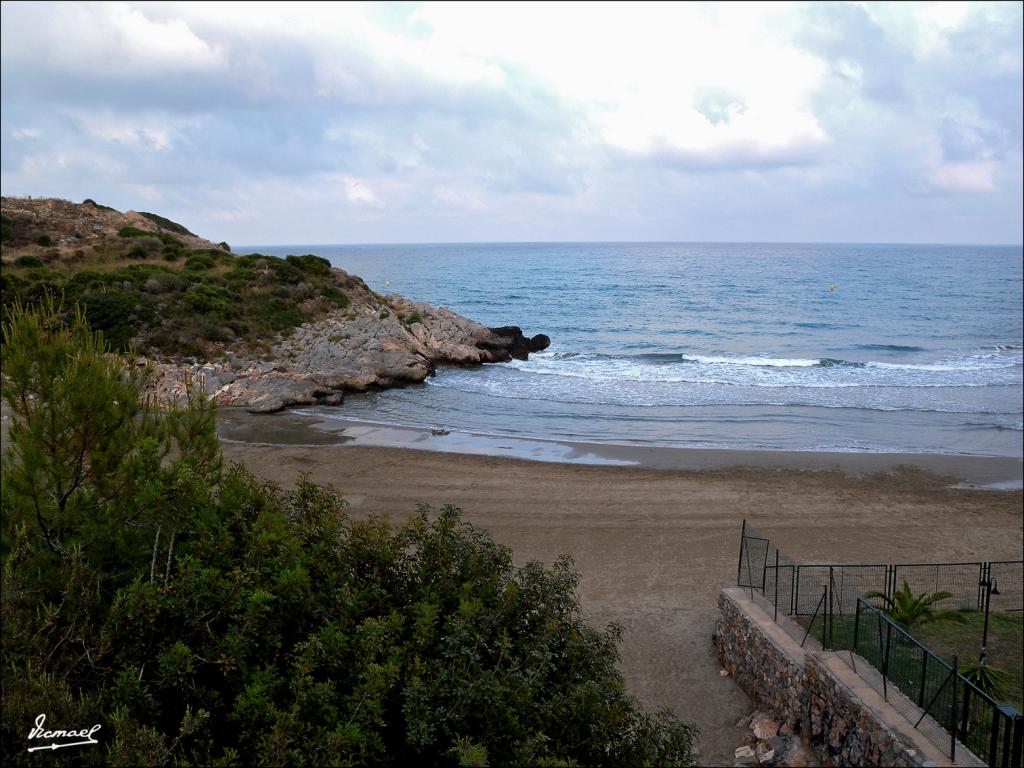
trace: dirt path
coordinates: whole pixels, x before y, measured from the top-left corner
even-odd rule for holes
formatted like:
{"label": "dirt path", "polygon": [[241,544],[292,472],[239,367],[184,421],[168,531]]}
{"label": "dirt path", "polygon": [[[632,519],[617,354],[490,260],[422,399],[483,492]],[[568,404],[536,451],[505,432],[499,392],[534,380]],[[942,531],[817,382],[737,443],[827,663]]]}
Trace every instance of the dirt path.
{"label": "dirt path", "polygon": [[553,464],[386,448],[273,446],[225,443],[225,458],[244,461],[257,474],[289,486],[303,470],[317,482],[334,485],[351,500],[354,515],[387,514],[397,521],[413,513],[419,502],[462,506],[465,519],[488,529],[496,540],[513,548],[517,562],[534,559],[549,563],[565,552],[573,557],[581,574],[581,600],[590,619],[599,625],[613,620],[623,625],[622,668],[631,691],[647,706],[666,706],[702,727],[700,763],[707,765],[730,764],[740,737],[733,723],[750,708],[750,702],[729,678],[720,678],[711,643],[718,589],[734,583],[740,521],[749,518],[793,556],[808,561],[880,562],[884,561],[1006,559],[1022,557],[1022,492],[952,491],[931,475],[909,470],[856,480],[833,472],[743,469],[696,472]]}

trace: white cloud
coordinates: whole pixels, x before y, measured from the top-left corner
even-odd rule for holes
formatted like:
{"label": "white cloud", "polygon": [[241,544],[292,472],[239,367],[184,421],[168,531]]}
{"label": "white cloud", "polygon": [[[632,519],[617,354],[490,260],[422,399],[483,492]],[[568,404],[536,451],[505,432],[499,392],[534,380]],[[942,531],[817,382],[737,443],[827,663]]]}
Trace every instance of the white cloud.
{"label": "white cloud", "polygon": [[178,128],[173,125],[178,120],[168,115],[140,115],[127,117],[107,110],[86,113],[77,111],[72,115],[83,131],[104,141],[138,146],[160,152],[165,152],[171,149],[178,136]]}
{"label": "white cloud", "polygon": [[463,190],[445,186],[434,189],[433,199],[442,209],[460,212],[481,212],[487,208],[477,191]]}
{"label": "white cloud", "polygon": [[12,137],[16,139],[26,139],[30,140],[39,138],[41,135],[40,129],[33,127],[23,127],[25,128],[12,127],[10,131]]}
{"label": "white cloud", "polygon": [[[10,24],[10,33],[3,33],[3,57],[6,65],[18,61],[29,62],[72,70],[86,70],[94,75],[144,76],[153,74],[168,75],[173,72],[210,71],[223,63],[222,51],[198,37],[183,19],[155,20],[146,13],[147,9],[126,3],[59,3],[27,4],[4,4],[5,28]],[[18,29],[32,28],[31,34],[17,33]]]}
{"label": "white cloud", "polygon": [[[597,137],[612,146],[638,154],[676,153],[703,158],[703,165],[729,164],[742,157],[787,160],[798,146],[809,150],[828,141],[810,106],[811,97],[820,86],[826,69],[821,62],[778,37],[765,34],[765,28],[777,23],[785,7],[768,4],[727,4],[711,7],[688,4],[590,4],[584,13],[573,3],[466,5],[428,2],[415,16],[433,29],[435,39],[446,47],[482,59],[497,59],[525,72],[582,107],[597,129]],[[736,108],[727,112],[727,119],[715,125],[698,109],[697,103],[708,89],[734,94]]]}
{"label": "white cloud", "polygon": [[376,193],[363,182],[358,179],[346,176],[342,180],[344,187],[346,199],[351,203],[360,204],[378,205],[381,202]]}
{"label": "white cloud", "polygon": [[905,210],[943,204],[943,224],[957,205],[986,207],[988,219],[964,219],[979,238],[1019,238],[1022,59],[1020,4],[688,3],[426,3],[421,5],[336,3],[118,3],[2,3],[3,187],[12,191],[99,199],[127,207],[159,190],[166,214],[208,226],[215,239],[272,241],[433,239],[565,237],[576,238],[808,237],[808,222],[899,220],[928,233],[931,223],[909,223]]}
{"label": "white cloud", "polygon": [[990,160],[941,163],[928,174],[929,181],[937,187],[949,191],[974,192],[988,192],[995,188],[994,177],[996,169],[996,164]]}
{"label": "white cloud", "polygon": [[148,203],[158,203],[165,201],[165,195],[160,189],[153,185],[145,184],[134,184],[129,186],[133,196]]}

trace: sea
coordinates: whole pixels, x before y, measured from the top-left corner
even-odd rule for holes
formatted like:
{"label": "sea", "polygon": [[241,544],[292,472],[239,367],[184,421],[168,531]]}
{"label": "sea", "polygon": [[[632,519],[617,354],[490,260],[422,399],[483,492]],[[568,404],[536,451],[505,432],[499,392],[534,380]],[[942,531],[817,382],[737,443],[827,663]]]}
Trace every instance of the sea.
{"label": "sea", "polygon": [[340,408],[306,409],[322,417],[477,434],[601,444],[833,452],[909,452],[1021,457],[1024,453],[1022,363],[1024,352],[1022,247],[884,244],[616,243],[520,243],[250,246],[244,250],[276,255],[313,253],[362,278],[375,290],[444,306],[488,326],[519,325],[527,335],[547,333],[552,345],[526,360],[468,368],[442,368],[422,385],[349,396]]}

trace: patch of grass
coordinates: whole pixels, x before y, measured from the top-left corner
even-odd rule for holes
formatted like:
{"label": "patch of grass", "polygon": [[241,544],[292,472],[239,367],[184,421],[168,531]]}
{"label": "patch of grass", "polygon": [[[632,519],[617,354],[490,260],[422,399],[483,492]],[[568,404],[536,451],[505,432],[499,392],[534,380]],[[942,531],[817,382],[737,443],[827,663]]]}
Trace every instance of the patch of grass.
{"label": "patch of grass", "polygon": [[390,314],[388,310],[382,308],[378,316],[379,320],[383,320],[387,318]]}
{"label": "patch of grass", "polygon": [[49,247],[54,243],[50,235],[44,233],[37,236],[35,239],[36,244],[45,247]]}
{"label": "patch of grass", "polygon": [[[1007,671],[1009,679],[1006,689],[1005,701],[1024,713],[1024,613],[1019,612],[1005,613],[990,612],[988,635],[988,663]],[[980,650],[984,626],[984,613],[980,611],[964,612],[965,622],[960,624],[954,622],[938,621],[920,628],[913,634],[925,645],[945,660],[951,661],[953,654],[964,660],[977,658]]]}

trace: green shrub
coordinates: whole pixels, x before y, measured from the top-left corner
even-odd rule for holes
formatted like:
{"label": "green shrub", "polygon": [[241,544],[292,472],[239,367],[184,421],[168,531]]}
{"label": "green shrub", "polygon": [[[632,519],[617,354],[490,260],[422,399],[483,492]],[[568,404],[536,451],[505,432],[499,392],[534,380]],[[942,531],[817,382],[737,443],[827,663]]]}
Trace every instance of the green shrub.
{"label": "green shrub", "polygon": [[30,255],[23,255],[18,257],[14,261],[14,266],[22,268],[28,268],[43,267],[43,262],[38,257]]}
{"label": "green shrub", "polygon": [[905,579],[901,588],[893,592],[891,596],[877,591],[871,591],[864,595],[869,598],[875,598],[881,601],[883,611],[896,622],[907,629],[942,619],[963,623],[966,619],[963,614],[949,609],[935,609],[935,605],[952,597],[952,593],[945,591],[938,591],[931,593],[922,593],[915,598],[908,583]]}
{"label": "green shrub", "polygon": [[390,314],[388,310],[384,309],[381,309],[378,316],[379,320],[383,320],[387,318]]}
{"label": "green shrub", "polygon": [[51,237],[47,234],[39,234],[35,239],[36,244],[45,247],[51,246],[53,242]]}
{"label": "green shrub", "polygon": [[298,326],[304,321],[304,317],[291,301],[275,298],[260,302],[253,308],[255,319],[264,324],[274,331],[280,331]]}
{"label": "green shrub", "polygon": [[331,275],[331,265],[328,260],[311,254],[299,256],[290,255],[286,257],[286,262],[295,266],[304,272],[308,274],[324,277]]}
{"label": "green shrub", "polygon": [[275,282],[284,285],[295,285],[302,282],[306,279],[305,273],[294,265],[283,260],[278,260],[269,262],[269,266],[273,273]]}
{"label": "green shrub", "polygon": [[181,235],[196,236],[183,226],[177,223],[157,214],[149,212],[144,212],[140,211],[139,214],[148,219],[162,228],[176,233]]}
{"label": "green shrub", "polygon": [[98,203],[91,199],[87,198],[81,203],[91,205],[97,209],[109,211],[114,212],[118,212],[114,208],[104,205]]}
{"label": "green shrub", "polygon": [[185,262],[184,269],[192,271],[204,271],[214,267],[214,261],[209,255],[203,254],[199,254],[188,257]]}
{"label": "green shrub", "polygon": [[960,665],[959,672],[968,680],[984,693],[997,701],[1001,701],[1005,694],[1010,677],[1008,673],[1001,668],[983,663],[977,660],[970,660]]}
{"label": "green shrub", "polygon": [[203,284],[192,284],[183,295],[182,301],[186,309],[193,313],[210,314],[220,317],[225,317],[229,315],[233,307],[232,295],[225,289],[217,286]]}
{"label": "green shrub", "polygon": [[152,238],[156,238],[166,245],[173,246],[182,247],[181,242],[176,238],[164,232],[154,232],[142,229],[132,226],[124,226],[118,230],[118,236],[122,238],[134,238],[139,237]]}
{"label": "green shrub", "polygon": [[122,238],[143,237],[147,237],[154,236],[154,233],[131,226],[124,226],[118,230],[118,236]]}
{"label": "green shrub", "polygon": [[102,331],[111,348],[121,351],[128,350],[132,339],[140,324],[150,322],[153,318],[152,310],[146,305],[133,297],[116,293],[90,293],[83,294],[80,300],[84,315],[90,325],[97,330]]}
{"label": "green shrub", "polygon": [[3,329],[3,395],[13,415],[2,473],[4,707],[0,713],[0,752],[8,765],[33,765],[39,760],[25,751],[26,726],[42,711],[59,724],[101,724],[100,745],[77,753],[74,759],[93,764],[452,765],[687,765],[695,730],[664,713],[649,714],[627,695],[616,667],[619,629],[594,630],[583,621],[576,593],[579,579],[565,558],[548,569],[535,562],[516,568],[510,551],[464,521],[456,508],[424,509],[405,525],[349,518],[342,496],[301,479],[291,492],[258,480],[239,466],[223,470],[211,405],[194,389],[187,405],[159,417],[142,406],[134,367],[111,355],[79,318],[66,330],[54,313],[25,313],[17,306]]}

